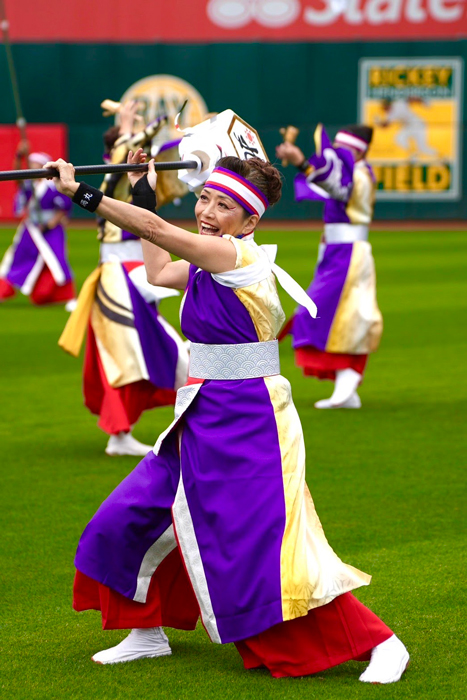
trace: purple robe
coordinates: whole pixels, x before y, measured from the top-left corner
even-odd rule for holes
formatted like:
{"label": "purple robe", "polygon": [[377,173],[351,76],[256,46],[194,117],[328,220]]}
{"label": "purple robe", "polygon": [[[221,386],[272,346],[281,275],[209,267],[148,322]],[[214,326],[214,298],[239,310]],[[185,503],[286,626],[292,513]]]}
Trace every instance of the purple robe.
{"label": "purple robe", "polygon": [[54,227],[43,232],[40,227],[47,224],[58,211],[70,211],[72,207],[71,199],[58,192],[53,183],[43,179],[36,188],[28,181],[20,190],[15,201],[15,211],[19,214],[26,210],[27,215],[18,228],[11,247],[6,252],[0,267],[0,277],[4,278],[27,295],[31,294],[44,266],[49,269],[57,286],[62,286],[71,281],[73,277],[67,254],[66,237],[65,229],[61,223]]}
{"label": "purple robe", "polygon": [[314,169],[308,177],[302,172],[297,175],[294,182],[295,195],[296,201],[310,200],[324,202],[324,209],[323,218],[325,223],[351,223],[347,210],[347,205],[352,193],[354,168],[355,163],[353,154],[348,149],[340,147],[334,148],[324,128],[319,126],[315,135],[315,140],[318,144],[319,152],[312,155],[308,160]]}
{"label": "purple robe", "polygon": [[[325,226],[324,239],[314,277],[307,291],[320,310],[317,319],[311,319],[302,306],[295,313],[291,330],[294,348],[312,347],[320,351],[342,354],[367,354],[377,349],[382,331],[382,317],[377,306],[374,265],[370,243],[353,236],[353,231],[366,227],[366,237],[373,210],[375,179],[370,166],[363,160],[356,162],[350,149],[333,146],[324,128],[320,124],[315,133],[317,152],[309,160],[314,169],[307,177],[302,172],[295,177],[295,196],[297,200],[320,200],[324,202],[323,218]],[[331,230],[343,232],[341,241],[328,240],[326,233]]]}
{"label": "purple robe", "polygon": [[[287,619],[306,615],[309,609],[327,603],[338,594],[369,582],[369,577],[342,563],[327,543],[306,486],[303,434],[286,379],[279,375],[249,379],[210,380],[190,382],[178,392],[174,423],[161,435],[155,447],[108,498],[85,529],[79,544],[75,562],[77,570],[131,599],[144,603],[152,576],[163,559],[178,545],[199,604],[204,626],[213,641],[223,643],[247,638]],[[257,343],[265,328],[263,315],[259,326],[256,314],[261,305],[260,284],[235,290],[214,280],[211,275],[192,266],[181,318],[183,333],[193,342],[211,344]],[[267,315],[277,308],[279,323],[272,322],[268,331],[274,339],[284,319],[272,276],[264,285]],[[255,249],[239,242],[244,261]],[[256,293],[255,309],[247,302]]]}

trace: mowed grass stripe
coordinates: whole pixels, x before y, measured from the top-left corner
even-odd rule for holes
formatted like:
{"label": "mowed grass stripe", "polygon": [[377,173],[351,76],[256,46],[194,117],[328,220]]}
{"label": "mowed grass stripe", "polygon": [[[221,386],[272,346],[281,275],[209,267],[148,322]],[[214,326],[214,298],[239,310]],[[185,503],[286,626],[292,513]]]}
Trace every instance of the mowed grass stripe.
{"label": "mowed grass stripe", "polygon": [[[103,499],[137,463],[135,458],[110,459],[103,454],[106,438],[81,403],[81,362],[62,353],[56,345],[67,316],[61,307],[37,309],[21,296],[0,306],[0,370],[3,378],[0,417],[2,484],[0,491],[0,597],[0,689],[6,698],[103,699],[163,698],[178,699],[308,698],[331,699],[375,698],[461,699],[465,690],[464,656],[462,652],[462,569],[465,547],[464,509],[465,429],[465,375],[467,280],[467,240],[463,232],[376,232],[372,236],[378,279],[378,299],[386,321],[381,350],[370,359],[366,380],[361,389],[362,411],[318,412],[313,407],[314,401],[330,394],[330,384],[303,378],[294,363],[289,339],[281,345],[282,372],[290,379],[304,428],[307,451],[307,478],[328,538],[341,557],[373,575],[372,585],[357,594],[403,638],[413,656],[410,670],[398,685],[377,688],[356,682],[362,665],[353,662],[306,679],[272,680],[265,671],[245,672],[233,645],[213,646],[200,626],[193,634],[169,630],[173,657],[100,668],[89,661],[91,653],[121,640],[125,632],[102,632],[97,613],[76,614],[70,608],[74,552],[79,534]],[[279,243],[278,262],[306,288],[312,276],[320,234],[301,232],[259,233],[258,242]],[[79,286],[97,261],[97,247],[94,232],[74,230],[69,234],[71,259]],[[137,438],[151,443],[170,421],[171,408],[147,412],[136,429]],[[178,300],[166,300],[161,310],[178,328]],[[11,242],[12,231],[0,230],[0,250]],[[293,312],[294,302],[281,293],[287,315]]]}

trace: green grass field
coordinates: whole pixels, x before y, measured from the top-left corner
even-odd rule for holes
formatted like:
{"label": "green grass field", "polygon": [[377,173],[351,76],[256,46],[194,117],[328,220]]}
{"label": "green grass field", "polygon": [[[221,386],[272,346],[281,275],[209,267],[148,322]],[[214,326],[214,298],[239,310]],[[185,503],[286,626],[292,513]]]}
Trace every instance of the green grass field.
{"label": "green grass field", "polygon": [[[201,626],[193,633],[168,630],[174,656],[104,667],[90,662],[92,653],[118,642],[125,632],[102,632],[97,612],[76,613],[70,608],[74,550],[82,530],[101,502],[136,464],[136,458],[108,458],[103,451],[107,440],[81,402],[81,362],[64,354],[56,345],[67,316],[63,308],[35,308],[19,296],[0,306],[1,359],[0,444],[1,465],[0,538],[0,696],[13,700],[42,698],[74,700],[167,699],[292,699],[347,700],[374,698],[462,699],[466,694],[465,651],[462,642],[465,506],[463,479],[466,463],[467,233],[441,231],[409,233],[379,232],[372,235],[378,278],[378,298],[386,324],[380,351],[371,359],[361,393],[363,408],[359,411],[315,411],[313,402],[330,394],[330,384],[302,378],[294,363],[289,339],[281,347],[283,373],[291,380],[306,439],[309,484],[329,541],[344,560],[374,575],[372,585],[357,592],[358,597],[384,619],[405,642],[413,659],[400,684],[370,687],[356,681],[363,666],[353,662],[305,679],[272,680],[265,670],[246,672],[233,645],[212,645]],[[318,234],[302,232],[260,233],[259,242],[279,242],[278,262],[307,287],[315,262]],[[80,285],[98,258],[94,231],[70,231],[70,257]],[[136,437],[151,444],[172,418],[170,408],[146,413],[135,430]],[[177,326],[177,302],[169,299],[161,311]],[[10,244],[12,230],[0,230],[0,253]],[[294,302],[284,297],[286,313],[292,312]]]}

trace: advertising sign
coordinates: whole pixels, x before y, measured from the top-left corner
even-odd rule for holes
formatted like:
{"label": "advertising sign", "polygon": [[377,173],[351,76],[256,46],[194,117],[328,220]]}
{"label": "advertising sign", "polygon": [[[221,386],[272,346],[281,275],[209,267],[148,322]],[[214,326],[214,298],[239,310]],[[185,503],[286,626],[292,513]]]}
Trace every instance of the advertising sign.
{"label": "advertising sign", "polygon": [[359,66],[359,121],[375,127],[369,158],[377,179],[377,197],[384,200],[423,199],[449,200],[461,198],[461,163],[463,60],[459,58],[422,58],[361,59]]}
{"label": "advertising sign", "polygon": [[316,41],[345,39],[351,41],[363,39],[448,38],[467,36],[467,2],[463,0],[171,0],[141,0],[136,7],[124,0],[48,0],[46,13],[43,4],[34,0],[5,0],[12,41],[85,41],[160,42],[256,41]]}
{"label": "advertising sign", "polygon": [[[65,124],[27,124],[27,135],[30,146],[30,152],[38,151],[48,153],[54,158],[68,158],[68,130]],[[0,125],[0,170],[12,170],[14,158],[20,139],[20,134],[17,127],[12,125]],[[14,208],[14,201],[18,183],[12,181],[0,182],[0,221],[6,221],[15,219]]]}
{"label": "advertising sign", "polygon": [[120,101],[135,100],[143,107],[140,111],[146,124],[165,115],[168,119],[167,124],[157,135],[153,141],[153,147],[181,137],[174,127],[175,118],[185,104],[179,125],[183,128],[193,126],[204,120],[208,111],[205,101],[198,91],[188,82],[176,76],[165,74],[149,76],[139,80],[127,89]]}

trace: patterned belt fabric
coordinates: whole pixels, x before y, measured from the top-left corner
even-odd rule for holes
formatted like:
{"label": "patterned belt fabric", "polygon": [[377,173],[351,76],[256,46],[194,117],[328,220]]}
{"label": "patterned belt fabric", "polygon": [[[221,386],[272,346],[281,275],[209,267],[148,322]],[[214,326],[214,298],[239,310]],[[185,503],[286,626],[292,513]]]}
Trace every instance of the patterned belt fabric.
{"label": "patterned belt fabric", "polygon": [[190,356],[189,377],[201,379],[228,380],[245,379],[270,376],[280,374],[280,367],[278,341],[274,341],[234,344],[208,344],[190,343]]}
{"label": "patterned belt fabric", "polygon": [[56,213],[56,210],[44,210],[38,211],[34,210],[30,212],[28,218],[34,225],[39,226],[50,222]]}
{"label": "patterned belt fabric", "polygon": [[368,241],[369,226],[365,224],[358,224],[338,223],[336,224],[325,224],[324,230],[326,243],[351,243],[359,241]]}

